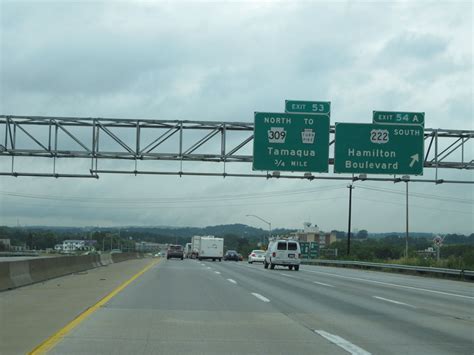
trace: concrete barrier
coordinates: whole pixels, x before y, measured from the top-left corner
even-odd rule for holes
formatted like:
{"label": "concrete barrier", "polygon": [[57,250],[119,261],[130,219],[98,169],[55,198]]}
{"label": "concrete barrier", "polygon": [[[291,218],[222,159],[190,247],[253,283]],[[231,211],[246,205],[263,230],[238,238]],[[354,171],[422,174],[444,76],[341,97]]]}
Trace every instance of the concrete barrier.
{"label": "concrete barrier", "polygon": [[94,255],[94,259],[93,264],[94,268],[102,266],[101,262],[100,255]]}
{"label": "concrete barrier", "polygon": [[14,287],[18,287],[24,285],[33,283],[30,272],[30,264],[28,260],[9,262],[9,275]]}
{"label": "concrete barrier", "polygon": [[110,254],[101,254],[100,257],[100,262],[101,266],[106,266],[113,263],[112,259]]}
{"label": "concrete barrier", "polygon": [[143,257],[143,255],[138,253],[119,253],[115,254],[90,255],[76,256],[69,256],[46,258],[40,258],[18,261],[10,261],[0,262],[0,291],[14,288],[74,273],[114,263]]}
{"label": "concrete barrier", "polygon": [[0,290],[4,290],[6,289],[13,288],[14,286],[13,282],[10,277],[10,267],[9,263],[5,262],[1,263],[0,264]]}
{"label": "concrete barrier", "polygon": [[136,257],[136,253],[113,253],[115,254],[111,254],[112,258],[112,259],[114,263],[119,262],[125,261],[131,259],[135,259]]}

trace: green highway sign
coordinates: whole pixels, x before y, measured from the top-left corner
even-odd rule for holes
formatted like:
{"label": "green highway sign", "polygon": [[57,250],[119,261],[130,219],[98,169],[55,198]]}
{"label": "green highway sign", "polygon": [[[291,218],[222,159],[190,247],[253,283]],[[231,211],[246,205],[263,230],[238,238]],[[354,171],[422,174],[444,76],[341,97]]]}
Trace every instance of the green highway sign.
{"label": "green highway sign", "polygon": [[254,124],[253,170],[320,172],[328,172],[329,148],[329,117],[324,115],[277,113],[256,112]]}
{"label": "green highway sign", "polygon": [[373,123],[392,124],[402,124],[406,125],[408,124],[412,125],[416,124],[424,126],[424,112],[403,112],[381,111],[373,111]]}
{"label": "green highway sign", "polygon": [[308,242],[299,242],[300,246],[301,256],[303,258],[307,258],[309,257],[309,253],[310,243]]}
{"label": "green highway sign", "polygon": [[335,136],[335,150],[334,173],[394,174],[413,175],[419,175],[423,174],[424,146],[424,128],[420,125],[406,126],[408,125],[380,124],[336,123]]}
{"label": "green highway sign", "polygon": [[319,256],[319,244],[316,242],[299,242],[300,245],[301,257],[306,259],[309,258],[318,258]]}
{"label": "green highway sign", "polygon": [[318,258],[319,256],[319,243],[315,242],[310,242],[310,248],[309,257],[312,258]]}
{"label": "green highway sign", "polygon": [[330,102],[314,101],[307,101],[289,100],[285,100],[285,113],[303,113],[318,114],[322,114],[330,116]]}

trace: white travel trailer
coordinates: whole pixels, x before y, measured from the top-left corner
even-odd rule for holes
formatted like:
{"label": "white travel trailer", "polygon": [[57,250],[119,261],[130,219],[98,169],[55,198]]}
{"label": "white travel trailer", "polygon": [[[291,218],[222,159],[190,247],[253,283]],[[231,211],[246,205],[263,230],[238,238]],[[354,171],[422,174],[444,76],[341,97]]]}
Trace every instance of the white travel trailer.
{"label": "white travel trailer", "polygon": [[200,246],[198,256],[199,260],[207,259],[211,259],[214,261],[218,260],[222,261],[223,256],[224,240],[223,238],[217,238],[213,236],[200,237]]}

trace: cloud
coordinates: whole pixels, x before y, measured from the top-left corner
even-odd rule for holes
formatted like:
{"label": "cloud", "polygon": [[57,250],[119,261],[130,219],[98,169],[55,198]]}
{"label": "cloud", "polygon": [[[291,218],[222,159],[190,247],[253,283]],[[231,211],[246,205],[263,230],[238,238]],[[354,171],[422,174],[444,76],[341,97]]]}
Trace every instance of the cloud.
{"label": "cloud", "polygon": [[[164,2],[78,2],[73,4],[5,1],[0,4],[0,113],[60,116],[141,118],[252,122],[254,111],[282,111],[285,99],[327,100],[332,102],[331,122],[370,122],[373,110],[401,110],[426,112],[426,127],[473,129],[472,4],[468,2],[445,3],[431,2],[241,2],[220,3]],[[253,213],[271,220],[276,227],[300,227],[303,221],[308,220],[328,229],[346,229],[347,192],[345,188],[270,199],[258,197],[263,192],[279,195],[281,191],[330,186],[335,182],[160,176],[116,176],[103,174],[98,181],[0,177],[1,190],[36,194],[45,193],[67,196],[142,198],[184,197],[197,198],[226,195],[255,194],[256,198],[246,201],[220,201],[216,204],[199,202],[177,206],[87,207],[74,201],[43,202],[0,196],[0,215],[5,223],[16,224],[16,218],[35,224],[90,224],[201,225],[238,222],[253,223],[244,216]],[[377,194],[360,189],[355,191],[355,227],[372,231],[403,230],[403,197]],[[448,211],[473,211],[452,201],[438,206],[431,201],[419,200],[412,219],[413,230],[472,231],[473,226],[468,214]],[[462,197],[473,193],[471,186],[421,185],[413,185],[413,191]],[[52,159],[16,159],[15,164],[21,170],[52,171]],[[58,161],[58,168],[70,172],[88,172],[90,161]],[[141,169],[179,171],[179,162],[138,162]],[[183,166],[186,171],[222,171],[222,165],[186,162]],[[100,161],[100,168],[133,170],[133,162]],[[438,173],[444,178],[473,179],[471,172],[442,170]],[[226,164],[226,171],[251,172],[250,164]],[[0,171],[9,171],[11,164],[10,158],[0,157]],[[134,139],[133,132],[122,136],[128,143]],[[219,139],[209,142],[212,150],[219,146]],[[426,168],[425,177],[434,177],[434,171]],[[176,149],[175,140],[162,149]],[[154,135],[148,134],[142,142],[150,142]],[[73,147],[63,134],[64,146]],[[82,132],[85,141],[91,140],[88,132]],[[395,189],[403,190],[403,186],[391,186]],[[200,132],[187,137],[196,138]]]}
{"label": "cloud", "polygon": [[389,40],[381,51],[382,59],[392,60],[396,62],[402,61],[407,58],[413,58],[424,61],[429,61],[441,54],[447,49],[447,40],[436,36],[432,34],[425,34],[413,32],[404,32]]}

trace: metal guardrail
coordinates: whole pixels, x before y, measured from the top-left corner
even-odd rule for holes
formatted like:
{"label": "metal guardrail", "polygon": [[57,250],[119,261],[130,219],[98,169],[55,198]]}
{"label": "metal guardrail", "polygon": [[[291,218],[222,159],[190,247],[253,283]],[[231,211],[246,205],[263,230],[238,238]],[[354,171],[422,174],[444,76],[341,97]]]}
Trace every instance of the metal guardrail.
{"label": "metal guardrail", "polygon": [[37,256],[41,255],[37,252],[35,251],[19,251],[17,252],[0,252],[0,257],[10,257],[27,256]]}
{"label": "metal guardrail", "polygon": [[347,266],[354,267],[359,267],[375,269],[385,269],[403,271],[409,271],[427,274],[434,274],[442,276],[456,276],[463,279],[474,279],[474,270],[456,269],[441,268],[427,267],[393,264],[366,262],[355,261],[315,259],[310,261],[303,261],[302,264],[319,265],[327,265],[347,267]]}

